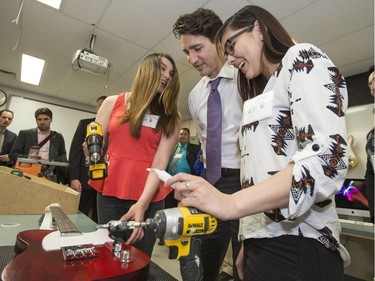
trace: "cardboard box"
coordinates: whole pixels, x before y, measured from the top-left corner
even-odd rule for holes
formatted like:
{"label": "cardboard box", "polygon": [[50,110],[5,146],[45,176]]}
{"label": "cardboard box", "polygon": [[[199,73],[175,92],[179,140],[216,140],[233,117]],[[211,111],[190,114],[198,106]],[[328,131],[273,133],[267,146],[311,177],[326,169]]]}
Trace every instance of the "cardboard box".
{"label": "cardboard box", "polygon": [[7,215],[32,214],[44,214],[46,207],[53,203],[59,203],[63,211],[68,214],[77,213],[80,199],[80,193],[66,186],[41,178],[34,176],[30,174],[24,173],[28,178],[11,174],[12,169],[7,167],[0,166],[0,215]]}

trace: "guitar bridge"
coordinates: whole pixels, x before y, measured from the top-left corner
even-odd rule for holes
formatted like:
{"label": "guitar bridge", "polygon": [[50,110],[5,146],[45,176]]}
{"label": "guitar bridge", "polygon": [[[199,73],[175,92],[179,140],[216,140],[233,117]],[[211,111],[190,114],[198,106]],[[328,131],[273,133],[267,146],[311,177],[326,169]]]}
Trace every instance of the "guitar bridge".
{"label": "guitar bridge", "polygon": [[61,248],[64,258],[65,261],[69,261],[83,259],[98,257],[99,255],[95,248],[92,244],[87,244],[83,245],[73,246],[61,247]]}

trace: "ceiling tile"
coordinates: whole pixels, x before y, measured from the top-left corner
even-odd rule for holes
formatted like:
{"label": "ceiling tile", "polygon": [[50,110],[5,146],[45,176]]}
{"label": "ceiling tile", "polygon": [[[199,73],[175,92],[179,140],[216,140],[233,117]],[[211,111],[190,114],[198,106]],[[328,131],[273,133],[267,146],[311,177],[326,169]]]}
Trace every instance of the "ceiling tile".
{"label": "ceiling tile", "polygon": [[[22,90],[28,95],[39,96],[41,100],[55,99],[59,102],[73,103],[77,107],[94,108],[96,98],[101,95],[110,95],[129,90],[141,59],[149,53],[158,52],[168,53],[175,59],[180,76],[181,88],[179,99],[179,109],[184,118],[190,118],[187,102],[189,92],[200,79],[199,73],[188,63],[179,42],[172,33],[172,26],[180,15],[193,12],[200,7],[212,9],[224,20],[244,6],[250,4],[260,5],[275,15],[297,41],[315,44],[329,55],[346,77],[367,71],[369,66],[374,63],[374,0],[285,0],[281,1],[269,0],[196,0],[192,1],[180,0],[138,0],[134,1],[124,0],[63,0],[61,10],[53,9],[34,0],[25,0],[18,25],[12,22],[18,14],[22,0],[0,0],[0,38],[0,69],[17,73],[17,80],[0,75],[0,87],[6,87],[17,93]],[[71,66],[73,54],[78,50],[89,48],[92,34],[96,35],[93,51],[98,55],[109,60],[112,66],[108,76],[99,76],[81,71],[74,72]],[[19,82],[21,52],[45,59],[47,64],[39,87]]]}

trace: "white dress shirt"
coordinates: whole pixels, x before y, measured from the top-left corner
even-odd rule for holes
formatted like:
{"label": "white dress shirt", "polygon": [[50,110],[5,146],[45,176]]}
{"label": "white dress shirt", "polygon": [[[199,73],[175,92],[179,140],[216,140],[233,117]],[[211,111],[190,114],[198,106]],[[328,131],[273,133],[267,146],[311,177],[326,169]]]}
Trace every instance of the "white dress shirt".
{"label": "white dress shirt", "polygon": [[191,115],[197,130],[204,158],[206,158],[207,119],[207,102],[210,91],[210,82],[218,77],[222,77],[222,78],[218,87],[218,91],[220,94],[222,106],[222,133],[221,156],[222,154],[221,167],[226,168],[239,169],[240,165],[239,132],[240,125],[241,123],[243,103],[238,91],[237,84],[237,69],[225,63],[218,75],[214,79],[204,76],[191,91],[188,98],[189,108]]}

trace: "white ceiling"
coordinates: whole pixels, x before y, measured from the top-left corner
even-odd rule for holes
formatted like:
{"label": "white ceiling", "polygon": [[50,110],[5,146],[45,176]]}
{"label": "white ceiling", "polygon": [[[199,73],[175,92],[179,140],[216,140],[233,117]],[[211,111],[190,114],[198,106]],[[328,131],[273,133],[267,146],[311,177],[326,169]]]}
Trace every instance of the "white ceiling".
{"label": "white ceiling", "polygon": [[[176,61],[181,81],[181,91],[179,101],[179,108],[184,119],[190,119],[187,103],[188,93],[200,78],[197,72],[188,64],[178,41],[171,32],[174,23],[179,15],[192,12],[200,7],[212,9],[224,20],[246,5],[253,4],[261,6],[275,15],[292,35],[296,41],[313,43],[325,51],[340,69],[346,77],[364,72],[374,63],[374,0],[368,0],[201,0],[62,0],[61,10],[56,10],[34,0],[25,0],[18,25],[11,21],[16,20],[22,0],[0,0],[0,70],[17,73],[15,79],[0,72],[0,85],[41,95],[41,99],[46,96],[75,103],[78,106],[94,106],[97,97],[101,95],[113,95],[130,88],[136,69],[141,58],[152,52],[168,52]],[[96,35],[94,51],[98,55],[108,59],[113,66],[110,69],[108,85],[106,76],[100,76],[81,71],[74,71],[71,66],[73,53],[78,49],[89,48],[92,33]],[[39,87],[19,82],[22,52],[46,60],[46,65]]]}

